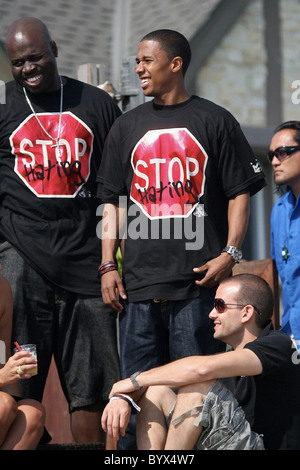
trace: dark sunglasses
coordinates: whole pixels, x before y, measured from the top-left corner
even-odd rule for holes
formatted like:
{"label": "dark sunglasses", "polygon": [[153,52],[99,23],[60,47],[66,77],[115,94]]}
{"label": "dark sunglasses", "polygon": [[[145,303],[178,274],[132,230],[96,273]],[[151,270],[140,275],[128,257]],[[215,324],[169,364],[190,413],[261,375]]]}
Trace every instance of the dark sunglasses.
{"label": "dark sunglasses", "polygon": [[[240,304],[226,303],[223,299],[219,298],[215,298],[214,301],[214,307],[218,314],[223,313],[224,313],[228,306],[235,306],[244,307],[249,304]],[[260,315],[260,311],[255,307],[253,305],[253,307],[258,314]]]}
{"label": "dark sunglasses", "polygon": [[271,163],[274,157],[275,156],[280,162],[282,161],[289,157],[291,154],[299,150],[300,150],[300,146],[281,146],[283,147],[279,147],[275,150],[273,151],[268,151],[268,157]]}

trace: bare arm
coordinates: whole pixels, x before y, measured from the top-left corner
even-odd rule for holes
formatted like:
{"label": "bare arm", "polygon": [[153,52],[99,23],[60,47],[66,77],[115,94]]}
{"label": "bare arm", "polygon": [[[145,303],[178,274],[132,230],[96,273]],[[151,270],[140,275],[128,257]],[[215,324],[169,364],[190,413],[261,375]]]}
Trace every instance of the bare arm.
{"label": "bare arm", "polygon": [[[250,212],[250,195],[249,193],[240,195],[233,199],[229,200],[228,211],[228,231],[227,246],[235,246],[239,248],[241,247],[247,230]],[[221,253],[219,256],[209,261],[203,266],[194,268],[195,272],[207,271],[205,275],[201,281],[195,281],[198,286],[211,287],[219,283],[229,275],[235,263],[232,257],[227,253]]]}
{"label": "bare arm", "polygon": [[[248,375],[259,375],[262,371],[262,366],[260,361],[256,355],[250,350],[246,349],[238,350],[210,356],[195,356],[187,357],[147,371],[140,373],[137,378],[139,385],[143,387],[142,391],[136,391],[129,377],[114,384],[110,393],[110,398],[117,394],[130,394],[135,401],[138,401],[140,395],[148,386],[163,385],[174,387],[178,387],[190,384],[203,382],[214,379],[226,377]],[[131,412],[130,405],[120,399],[110,402],[106,407],[102,416],[102,428],[117,441],[120,435],[125,435],[125,431],[130,417]]]}
{"label": "bare arm", "polygon": [[[119,234],[120,232],[122,223],[124,223],[125,215],[125,208],[120,209],[117,205],[111,204],[105,204],[103,212],[102,229],[102,263],[115,260],[117,250],[120,244]],[[101,279],[101,290],[104,303],[110,305],[115,310],[120,312],[123,308],[118,298],[126,299],[126,293],[121,278],[117,270],[111,271],[103,275]]]}
{"label": "bare arm", "polygon": [[[208,356],[194,356],[183,358],[163,366],[146,371],[138,375],[137,379],[140,386],[147,387],[157,385],[165,385],[175,387],[196,383],[204,382],[209,380],[227,377],[257,375],[262,373],[262,365],[255,353],[248,349],[239,350]],[[117,393],[129,393],[135,390],[129,378],[117,382],[111,389],[110,397]]]}

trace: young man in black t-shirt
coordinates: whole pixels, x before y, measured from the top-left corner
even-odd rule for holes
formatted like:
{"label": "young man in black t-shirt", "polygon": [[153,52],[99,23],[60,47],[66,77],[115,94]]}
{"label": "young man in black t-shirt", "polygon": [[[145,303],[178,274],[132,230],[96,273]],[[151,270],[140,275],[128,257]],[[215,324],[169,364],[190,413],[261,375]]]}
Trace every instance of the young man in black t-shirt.
{"label": "young man in black t-shirt", "polygon": [[[120,312],[120,344],[122,376],[128,376],[137,369],[144,370],[184,356],[196,354],[208,354],[222,350],[225,346],[211,337],[213,327],[208,315],[217,284],[229,275],[234,265],[241,257],[241,248],[248,224],[250,197],[265,185],[264,175],[235,118],[226,110],[204,99],[189,95],[185,89],[184,76],[190,60],[190,48],[187,39],[175,31],[159,30],[146,35],[139,44],[136,72],[139,76],[144,94],[155,99],[126,113],[116,121],[107,139],[99,176],[99,193],[105,203],[102,239],[102,293],[104,302]],[[125,240],[122,281],[116,269],[115,254],[123,231]],[[124,216],[126,221],[117,234],[113,234],[113,229],[122,221]]]}
{"label": "young man in black t-shirt", "polygon": [[[224,280],[218,287],[210,317],[214,323],[214,337],[231,346],[232,350],[220,354],[185,358],[155,369],[137,373],[132,377],[119,382],[113,386],[110,396],[113,400],[108,404],[103,416],[103,426],[116,437],[124,432],[130,411],[126,394],[134,400],[137,394],[144,394],[138,403],[141,410],[138,414],[138,449],[201,450],[241,450],[245,449],[300,450],[300,359],[296,349],[290,338],[282,332],[273,330],[271,320],[273,309],[273,297],[271,288],[262,278],[249,274],[241,274]],[[113,416],[115,429],[111,427]],[[119,394],[125,394],[121,399]]]}

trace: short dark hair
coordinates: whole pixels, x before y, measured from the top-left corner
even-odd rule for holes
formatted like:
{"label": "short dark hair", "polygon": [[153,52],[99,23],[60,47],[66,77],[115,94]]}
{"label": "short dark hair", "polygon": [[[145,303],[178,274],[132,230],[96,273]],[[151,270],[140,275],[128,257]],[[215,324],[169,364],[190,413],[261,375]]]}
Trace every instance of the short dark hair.
{"label": "short dark hair", "polygon": [[269,284],[261,277],[253,274],[243,273],[225,279],[221,284],[229,282],[238,283],[239,287],[236,300],[239,303],[243,305],[252,305],[256,310],[255,320],[256,324],[259,328],[264,328],[270,321],[273,313],[274,299],[272,290]]}
{"label": "short dark hair", "polygon": [[[291,120],[282,123],[275,128],[273,135],[283,130],[290,130],[294,132],[293,136],[298,146],[299,144],[300,146],[300,121]],[[291,189],[288,185],[283,184],[279,184],[277,185],[276,186],[276,192],[281,196]]]}
{"label": "short dark hair", "polygon": [[283,123],[276,127],[275,131],[274,129],[274,134],[282,130],[288,129],[294,131],[294,137],[298,145],[300,145],[300,121],[294,121],[290,120],[292,121],[287,121]]}
{"label": "short dark hair", "polygon": [[166,53],[170,61],[175,57],[180,56],[183,61],[182,72],[184,77],[187,70],[191,60],[191,50],[190,45],[187,39],[180,33],[176,31],[167,29],[159,29],[161,30],[156,30],[149,33],[144,36],[141,41],[146,40],[151,40],[159,42],[162,48]]}

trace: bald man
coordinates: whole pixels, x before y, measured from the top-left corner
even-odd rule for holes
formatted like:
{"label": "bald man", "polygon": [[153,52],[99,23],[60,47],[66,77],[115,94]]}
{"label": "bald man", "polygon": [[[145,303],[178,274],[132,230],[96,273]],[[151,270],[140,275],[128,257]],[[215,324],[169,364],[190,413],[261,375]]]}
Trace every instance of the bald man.
{"label": "bald man", "polygon": [[56,61],[58,49],[45,24],[36,18],[23,18],[11,24],[6,39],[6,47],[14,80],[6,84],[6,104],[0,105],[0,208],[1,256],[4,276],[11,282],[14,298],[14,316],[13,339],[21,343],[37,343],[40,374],[28,381],[22,381],[22,396],[42,400],[43,392],[52,354],[55,358],[62,386],[69,404],[72,431],[76,442],[104,441],[100,426],[100,418],[106,398],[112,385],[119,376],[119,365],[116,342],[115,315],[102,301],[99,280],[97,274],[101,259],[101,244],[96,235],[96,214],[97,204],[95,182],[107,133],[120,112],[114,101],[107,93],[94,87],[60,75]]}

